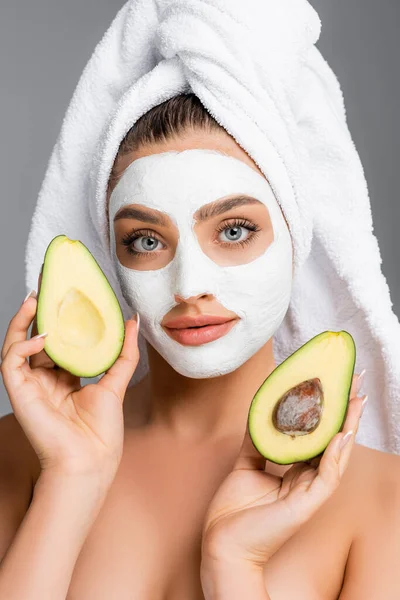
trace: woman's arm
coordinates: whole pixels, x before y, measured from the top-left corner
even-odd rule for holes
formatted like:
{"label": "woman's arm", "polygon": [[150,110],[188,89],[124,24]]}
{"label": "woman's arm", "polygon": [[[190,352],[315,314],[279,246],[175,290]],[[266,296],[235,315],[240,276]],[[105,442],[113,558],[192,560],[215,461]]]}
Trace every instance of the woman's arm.
{"label": "woman's arm", "polygon": [[123,403],[127,388],[139,360],[137,340],[139,321],[126,320],[123,346],[119,356],[96,384],[81,385],[81,378],[62,368],[55,369],[48,362],[44,348],[44,336],[27,339],[28,329],[36,317],[37,299],[36,293],[24,301],[10,321],[1,351],[0,372],[15,416],[39,460],[41,473],[35,487],[32,501],[0,565],[0,598],[10,600],[52,600],[65,599],[76,560],[91,526],[100,509],[120,463],[123,450],[124,428]]}
{"label": "woman's arm", "polygon": [[65,600],[75,564],[82,546],[106,496],[108,487],[97,480],[81,476],[62,475],[49,477],[43,473],[38,479],[31,504],[12,543],[0,564],[0,598],[10,600]]}

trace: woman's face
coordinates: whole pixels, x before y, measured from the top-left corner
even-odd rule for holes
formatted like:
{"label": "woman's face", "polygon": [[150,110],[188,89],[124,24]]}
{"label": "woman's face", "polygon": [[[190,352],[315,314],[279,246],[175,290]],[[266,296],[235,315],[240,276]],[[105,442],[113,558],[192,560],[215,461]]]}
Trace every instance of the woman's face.
{"label": "woman's face", "polygon": [[[186,376],[199,378],[224,374],[237,368],[268,341],[282,321],[290,300],[292,273],[292,246],[288,227],[270,186],[258,167],[227,133],[192,133],[172,141],[143,148],[138,152],[121,158],[116,171],[122,177],[111,191],[109,200],[110,246],[123,295],[130,307],[141,314],[141,331],[149,343],[179,372]],[[171,319],[200,316],[205,317],[218,317],[228,321],[228,325],[199,330],[173,331]]]}

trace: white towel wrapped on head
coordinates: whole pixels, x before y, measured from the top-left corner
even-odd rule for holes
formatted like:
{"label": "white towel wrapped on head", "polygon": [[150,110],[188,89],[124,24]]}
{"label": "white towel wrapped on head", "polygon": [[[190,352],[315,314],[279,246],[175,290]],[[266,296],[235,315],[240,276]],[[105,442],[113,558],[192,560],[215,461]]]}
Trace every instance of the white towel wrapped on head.
{"label": "white towel wrapped on head", "polygon": [[[400,324],[393,311],[388,285],[382,272],[379,247],[374,233],[367,186],[360,160],[347,126],[342,92],[336,77],[314,44],[319,39],[321,23],[316,12],[306,0],[129,0],[118,13],[96,48],[81,77],[67,111],[41,187],[28,238],[25,257],[27,290],[35,288],[47,245],[59,233],[81,240],[95,256],[117,295],[126,319],[130,316],[110,256],[105,200],[108,179],[120,142],[133,124],[149,109],[180,93],[194,92],[210,113],[253,159],[269,181],[289,225],[294,247],[294,280],[290,307],[274,338],[274,357],[278,364],[313,336],[325,330],[347,330],[354,338],[357,350],[356,372],[367,369],[364,388],[370,398],[357,433],[357,442],[373,448],[400,454]],[[140,361],[131,383],[143,378],[148,368],[145,340],[139,335]]]}

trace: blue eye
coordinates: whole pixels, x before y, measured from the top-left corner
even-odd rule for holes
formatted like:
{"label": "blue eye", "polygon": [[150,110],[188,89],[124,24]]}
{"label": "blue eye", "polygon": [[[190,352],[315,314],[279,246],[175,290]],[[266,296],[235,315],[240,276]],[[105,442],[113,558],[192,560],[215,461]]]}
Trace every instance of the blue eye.
{"label": "blue eye", "polygon": [[[237,249],[238,245],[240,247],[249,244],[257,238],[257,233],[260,229],[256,224],[246,220],[247,219],[234,219],[231,221],[222,223],[217,230],[219,234],[218,239],[222,246],[231,249]],[[246,237],[242,237],[244,233]]]}
{"label": "blue eye", "polygon": [[139,236],[133,241],[133,246],[139,253],[144,252],[150,252],[157,249],[160,242],[158,239],[148,236]]}
{"label": "blue eye", "polygon": [[[249,233],[249,230],[240,226],[236,226],[234,227],[229,227],[224,229],[221,233],[221,234],[225,235],[227,240],[230,241],[236,242],[240,241],[244,241],[248,237]],[[247,232],[247,236],[243,238],[242,234]],[[225,241],[223,239],[219,238],[221,241]]]}
{"label": "blue eye", "polygon": [[129,254],[137,256],[143,256],[151,254],[156,250],[160,250],[159,246],[163,244],[157,237],[153,231],[138,231],[128,232],[121,240],[122,244],[126,246],[126,250]]}

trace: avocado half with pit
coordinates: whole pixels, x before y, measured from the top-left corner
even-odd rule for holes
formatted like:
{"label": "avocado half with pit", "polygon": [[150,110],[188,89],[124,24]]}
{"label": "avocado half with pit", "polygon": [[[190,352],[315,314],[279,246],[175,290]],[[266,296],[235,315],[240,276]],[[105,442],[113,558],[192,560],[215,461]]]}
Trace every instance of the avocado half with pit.
{"label": "avocado half with pit", "polygon": [[250,406],[248,418],[249,433],[255,448],[269,461],[283,465],[308,460],[317,456],[323,452],[333,437],[342,429],[347,413],[356,358],[356,348],[352,336],[346,331],[325,331],[315,336],[286,359],[270,374],[257,391]]}
{"label": "avocado half with pit", "polygon": [[71,240],[65,235],[57,235],[49,244],[45,254],[36,315],[38,333],[49,332],[45,339],[44,350],[56,364],[77,376],[90,378],[105,372],[117,359],[123,346],[125,334],[125,325],[121,307],[111,286],[96,260],[85,245],[80,240]]}

